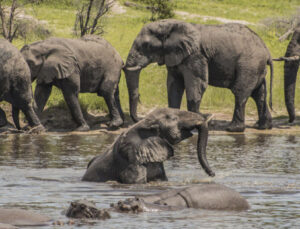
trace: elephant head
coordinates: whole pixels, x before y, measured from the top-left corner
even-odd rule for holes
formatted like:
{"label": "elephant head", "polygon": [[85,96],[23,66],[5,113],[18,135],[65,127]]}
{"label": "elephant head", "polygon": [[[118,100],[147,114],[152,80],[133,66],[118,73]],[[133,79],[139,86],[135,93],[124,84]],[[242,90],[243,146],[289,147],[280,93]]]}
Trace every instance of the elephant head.
{"label": "elephant head", "polygon": [[199,128],[198,156],[199,161],[203,168],[210,176],[214,176],[206,160],[206,146],[208,135],[207,123],[213,116],[205,116],[198,113],[169,108],[161,108],[152,112],[143,119],[121,134],[112,146],[110,150],[94,158],[89,164],[83,180],[88,181],[98,181],[117,180],[123,183],[144,183],[148,181],[160,179],[161,180],[167,180],[162,163],[173,155],[173,146],[183,140],[192,136],[192,130]]}
{"label": "elephant head", "polygon": [[73,72],[77,70],[77,63],[76,59],[71,50],[68,49],[55,38],[52,38],[47,40],[36,42],[29,45],[25,45],[21,50],[21,52],[29,66],[31,71],[31,77],[33,82],[36,78],[38,83],[51,83],[55,79],[61,79],[69,77]]}
{"label": "elephant head", "polygon": [[274,60],[279,61],[285,61],[284,66],[284,82],[285,102],[289,116],[289,122],[293,122],[295,118],[295,112],[294,103],[295,91],[297,72],[299,68],[300,58],[300,27],[298,27],[295,31],[289,44],[286,51],[285,56]]}
{"label": "elephant head", "polygon": [[137,112],[137,105],[139,97],[138,86],[139,88],[139,75],[141,70],[151,63],[155,62],[161,65],[165,64],[166,66],[171,67],[178,65],[186,58],[193,53],[200,49],[200,35],[194,25],[173,19],[168,19],[146,24],[137,36],[129,52],[124,70],[128,89],[130,106],[130,115],[134,121],[138,121]]}

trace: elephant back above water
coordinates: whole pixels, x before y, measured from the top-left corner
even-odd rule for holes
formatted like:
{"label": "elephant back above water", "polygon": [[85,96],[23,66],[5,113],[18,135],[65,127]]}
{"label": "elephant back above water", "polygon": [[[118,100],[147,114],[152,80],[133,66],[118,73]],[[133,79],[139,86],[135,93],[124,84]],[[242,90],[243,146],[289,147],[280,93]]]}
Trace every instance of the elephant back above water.
{"label": "elephant back above water", "polygon": [[[187,103],[188,110],[194,112],[199,112],[200,103],[204,92],[208,85],[230,89],[235,97],[235,105],[233,118],[228,130],[231,131],[244,131],[245,127],[245,104],[250,96],[255,100],[259,115],[258,128],[263,129],[267,129],[272,127],[272,121],[266,100],[267,93],[265,76],[267,72],[267,65],[270,65],[271,73],[271,83],[273,76],[273,68],[272,59],[268,49],[260,37],[247,27],[239,24],[209,25],[192,24],[177,20],[171,19],[166,19],[145,25],[135,39],[127,57],[126,64],[124,69],[129,93],[130,113],[133,120],[137,121],[137,107],[139,96],[138,88],[140,71],[148,65],[155,62],[161,65],[166,65],[168,72],[167,82],[168,98],[169,107],[176,108],[180,108],[183,92],[186,91]],[[271,93],[270,95],[270,107],[271,105]]]}
{"label": "elephant back above water", "polygon": [[123,124],[123,113],[120,106],[118,84],[120,79],[123,62],[117,51],[105,40],[100,37],[90,35],[79,39],[52,38],[26,45],[21,50],[22,53],[30,68],[31,72],[32,81],[36,80],[37,84],[34,96],[37,104],[37,112],[41,113],[50,95],[51,91],[53,85],[61,89],[67,104],[70,109],[73,118],[78,126],[77,130],[88,130],[89,128],[83,117],[78,98],[78,93],[83,92],[96,93],[100,96],[104,97],[110,113],[111,118],[110,127],[118,127]]}
{"label": "elephant back above water", "polygon": [[197,128],[199,133],[198,138],[198,145],[197,149],[198,157],[200,163],[208,175],[213,176],[215,175],[208,165],[206,158],[206,148],[208,136],[208,123],[211,117],[202,115],[197,113],[168,108],[160,108],[148,114],[145,118],[128,129],[121,134],[107,151],[93,158],[89,163],[86,171],[82,179],[83,181],[105,182],[110,180],[114,180],[123,183],[144,183],[157,180],[167,180],[163,164],[164,161],[173,156],[174,152],[172,145],[176,144],[183,140],[192,136],[192,130]]}

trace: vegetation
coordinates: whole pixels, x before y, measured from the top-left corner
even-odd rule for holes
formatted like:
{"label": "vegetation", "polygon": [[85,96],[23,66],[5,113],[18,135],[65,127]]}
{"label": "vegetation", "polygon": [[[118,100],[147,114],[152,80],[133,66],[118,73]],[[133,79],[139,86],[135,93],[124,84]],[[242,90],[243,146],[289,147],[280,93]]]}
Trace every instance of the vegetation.
{"label": "vegetation", "polygon": [[[274,26],[267,28],[262,25],[261,21],[267,18],[279,17],[288,18],[297,11],[297,7],[300,7],[299,0],[278,0],[274,1],[264,0],[254,0],[250,1],[246,0],[172,0],[177,5],[176,11],[185,11],[194,14],[222,17],[229,19],[244,20],[252,23],[250,26],[264,41],[270,50],[273,57],[278,57],[284,55],[289,40],[278,42],[278,32]],[[120,14],[112,10],[103,22],[105,26],[106,33],[103,35],[118,51],[125,62],[133,41],[143,26],[145,17],[149,17],[151,13],[147,10],[123,6],[127,13]],[[27,7],[25,12],[32,15],[38,19],[47,21],[49,29],[53,32],[53,36],[66,37],[74,37],[74,31],[73,30],[76,17],[76,12],[77,6],[72,5],[72,0],[66,0],[62,1],[56,0],[44,0],[34,9]],[[166,106],[167,102],[166,81],[166,67],[152,64],[142,71],[140,82],[141,105],[139,107],[139,111],[152,108],[156,106]],[[232,112],[234,104],[234,97],[228,89],[223,89],[212,87],[208,87],[201,104],[201,108],[205,110],[223,111],[226,110]],[[276,111],[284,110],[283,79],[283,63],[274,62],[275,72],[275,76],[273,86],[273,106]],[[105,110],[107,109],[103,99],[96,96],[96,94],[80,94],[80,102],[92,110],[96,109]],[[120,84],[120,97],[122,106],[125,111],[128,111],[128,97],[126,83],[122,73]],[[195,23],[204,23],[215,24],[220,22],[216,20],[210,20],[206,21],[200,17],[193,17],[179,16],[182,14],[175,14],[176,18]],[[59,90],[54,89],[47,106],[62,104],[63,99]],[[250,98],[251,102],[247,104],[247,112],[256,114],[256,110],[254,102]],[[300,104],[300,86],[298,83],[296,91],[296,103]],[[16,39],[13,43],[20,48],[24,45],[24,40]],[[128,0],[120,0],[119,2],[121,6]],[[28,39],[27,43],[35,41]],[[183,108],[186,107],[184,98]]]}

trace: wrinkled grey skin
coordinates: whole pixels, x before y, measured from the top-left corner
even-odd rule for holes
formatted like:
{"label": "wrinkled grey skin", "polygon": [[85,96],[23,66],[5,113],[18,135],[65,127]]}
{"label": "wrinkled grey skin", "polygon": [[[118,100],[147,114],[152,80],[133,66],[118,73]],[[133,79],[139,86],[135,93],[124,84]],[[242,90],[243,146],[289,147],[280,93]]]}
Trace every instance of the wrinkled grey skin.
{"label": "wrinkled grey skin", "polygon": [[6,227],[3,226],[3,228],[15,228],[11,225],[18,226],[23,226],[21,227],[27,226],[25,227],[32,226],[41,226],[46,225],[49,223],[50,219],[47,217],[43,215],[27,210],[12,208],[10,209],[0,209],[0,227],[1,229],[1,224],[4,224],[8,226]]}
{"label": "wrinkled grey skin", "polygon": [[300,60],[300,27],[296,28],[291,40],[288,45],[285,55],[285,57],[281,57],[281,58],[276,60],[283,61],[285,61],[284,66],[284,82],[285,102],[286,106],[289,116],[289,122],[292,123],[295,119],[295,108],[294,106],[295,90],[297,73],[299,68]]}
{"label": "wrinkled grey skin", "polygon": [[82,179],[84,181],[105,182],[110,180],[114,180],[123,183],[144,183],[155,180],[167,180],[164,169],[163,162],[173,155],[173,149],[172,145],[176,144],[185,139],[192,136],[191,130],[199,128],[200,141],[203,146],[198,146],[198,154],[199,160],[207,173],[211,176],[215,175],[208,165],[206,158],[206,146],[208,135],[207,121],[211,117],[205,117],[201,114],[169,108],[163,108],[157,109],[146,116],[144,119],[137,123],[121,134],[107,151],[94,158],[89,162],[87,170]]}
{"label": "wrinkled grey skin", "polygon": [[79,201],[74,201],[72,202],[67,210],[65,215],[70,218],[87,219],[100,219],[104,220],[105,219],[111,218],[111,217],[107,210],[103,209],[105,210],[98,209],[94,203],[90,201],[84,200],[77,200]]}
{"label": "wrinkled grey skin", "polygon": [[[168,211],[181,210],[185,208],[192,208],[210,210],[235,211],[241,211],[248,210],[250,207],[246,199],[241,196],[238,192],[223,185],[217,184],[201,184],[179,189],[173,189],[165,191],[152,195],[138,196],[121,201],[115,204],[111,204],[110,208],[102,209],[97,209],[93,203],[85,200],[72,202],[69,208],[68,208],[66,216],[76,218],[94,218],[105,219],[110,217],[99,218],[98,215],[107,216],[109,211],[115,211],[125,213],[138,213],[145,212]],[[90,217],[92,216],[98,216],[96,217]]]}
{"label": "wrinkled grey skin", "polygon": [[[137,106],[139,95],[138,89],[140,71],[151,63],[157,63],[160,65],[166,65],[168,72],[167,80],[168,100],[169,107],[176,108],[180,108],[183,93],[186,89],[187,105],[188,111],[199,112],[199,108],[202,97],[208,85],[230,89],[235,97],[235,106],[232,121],[228,128],[229,131],[244,131],[245,127],[245,106],[247,101],[250,96],[255,100],[257,106],[259,119],[258,124],[258,129],[268,129],[272,128],[272,119],[266,101],[267,94],[265,77],[267,72],[267,65],[270,65],[271,73],[271,83],[273,76],[273,68],[272,59],[268,50],[264,43],[254,32],[244,25],[236,24],[212,25],[205,25],[186,23],[182,21],[171,19],[166,19],[145,25],[135,39],[127,58],[126,64],[124,69],[129,93],[130,111],[131,116],[134,121],[138,121],[137,112]],[[270,95],[270,107],[271,105],[271,93]]]}
{"label": "wrinkled grey skin", "polygon": [[123,65],[123,61],[117,52],[107,41],[100,37],[90,35],[79,39],[52,38],[42,41],[37,42],[24,46],[21,51],[31,70],[32,81],[36,80],[37,84],[34,96],[37,106],[37,114],[41,113],[50,95],[51,91],[53,85],[61,89],[65,99],[73,118],[78,125],[77,131],[84,131],[89,130],[89,127],[84,119],[78,99],[78,93],[96,93],[100,96],[103,96],[110,112],[111,120],[109,127],[114,128],[121,126],[123,123],[123,114],[119,99],[119,92],[118,85]]}
{"label": "wrinkled grey skin", "polygon": [[[30,70],[27,64],[18,49],[6,40],[0,38],[0,101],[6,101],[12,104],[12,112],[13,120],[17,129],[20,129],[19,116],[20,109],[24,114],[28,122],[31,127],[40,127],[41,131],[43,128],[39,119],[33,109],[33,99],[30,76]],[[7,123],[5,112],[0,108],[0,127],[5,126]]]}

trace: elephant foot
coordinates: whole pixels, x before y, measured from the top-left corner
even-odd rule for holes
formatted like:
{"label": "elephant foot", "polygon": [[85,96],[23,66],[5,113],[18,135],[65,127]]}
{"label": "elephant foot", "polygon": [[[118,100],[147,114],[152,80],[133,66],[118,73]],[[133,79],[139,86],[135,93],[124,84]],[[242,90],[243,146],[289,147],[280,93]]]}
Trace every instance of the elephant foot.
{"label": "elephant foot", "polygon": [[74,130],[75,131],[82,132],[89,131],[90,130],[90,126],[89,128],[88,124],[85,123],[83,124]]}
{"label": "elephant foot", "polygon": [[263,123],[262,123],[258,121],[254,126],[254,128],[261,130],[272,129],[272,121],[267,121]]}
{"label": "elephant foot", "polygon": [[244,132],[245,128],[245,124],[243,123],[239,123],[231,122],[227,128],[226,127],[226,131],[233,132]]}
{"label": "elephant foot", "polygon": [[0,120],[0,127],[3,127],[7,125],[8,124],[7,120],[1,119]]}
{"label": "elephant foot", "polygon": [[119,118],[112,119],[109,124],[108,127],[108,128],[112,130],[115,129],[116,129],[123,125],[124,122],[122,118],[121,120],[120,116]]}

